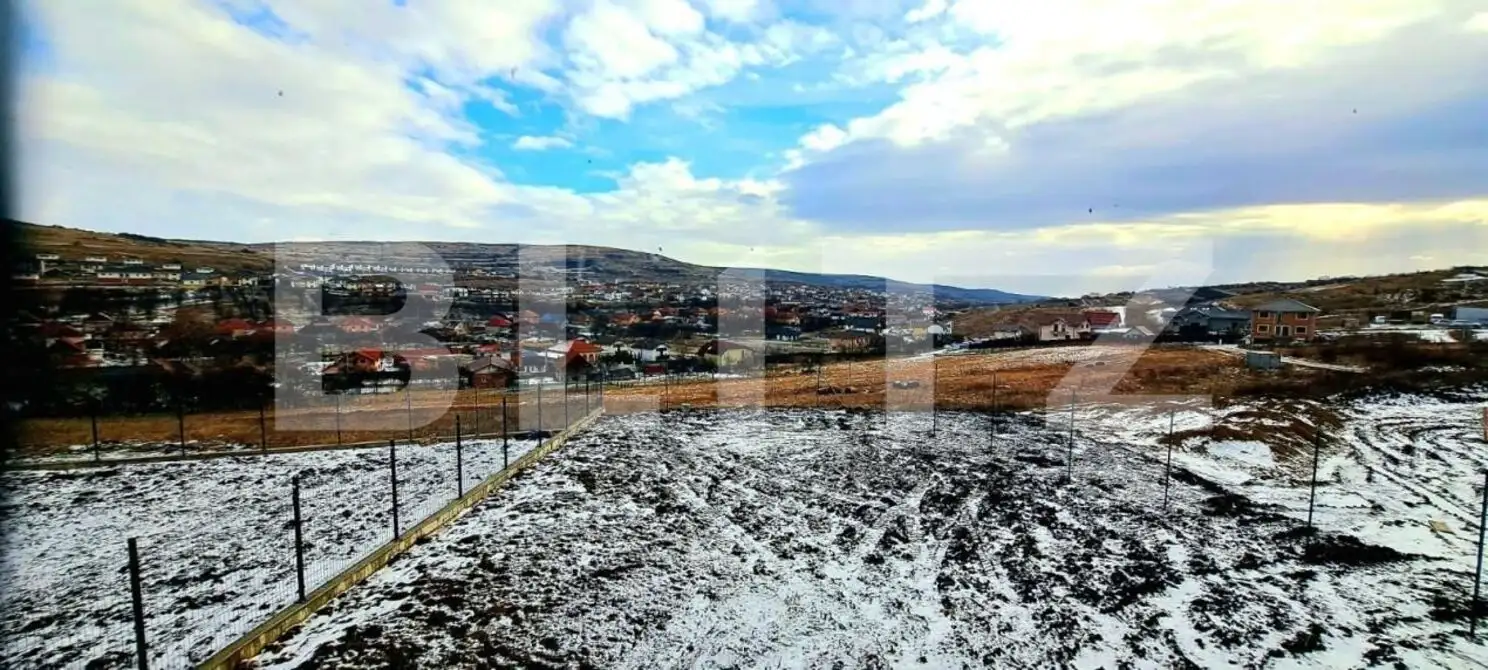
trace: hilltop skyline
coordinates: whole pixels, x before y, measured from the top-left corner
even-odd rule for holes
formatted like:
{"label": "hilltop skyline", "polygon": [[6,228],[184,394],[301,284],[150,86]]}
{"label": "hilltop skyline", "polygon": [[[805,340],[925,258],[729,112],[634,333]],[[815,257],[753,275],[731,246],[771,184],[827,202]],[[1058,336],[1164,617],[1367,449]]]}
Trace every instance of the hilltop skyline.
{"label": "hilltop skyline", "polygon": [[263,242],[304,238],[588,244],[647,250],[695,264],[889,276],[907,281],[1054,294],[1134,288],[1166,258],[1201,266],[1193,284],[1375,273],[1488,263],[1488,131],[1488,13],[1469,1],[1252,3],[1066,1],[1034,9],[961,1],[669,0],[498,3],[122,0],[111,4],[22,2],[24,54],[20,94],[21,217],[41,223],[167,237]]}

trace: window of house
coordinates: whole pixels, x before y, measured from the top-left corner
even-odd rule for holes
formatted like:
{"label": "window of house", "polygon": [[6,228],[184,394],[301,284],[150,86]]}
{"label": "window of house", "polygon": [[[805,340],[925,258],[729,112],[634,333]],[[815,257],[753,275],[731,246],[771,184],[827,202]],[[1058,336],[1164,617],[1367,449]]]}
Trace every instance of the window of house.
{"label": "window of house", "polygon": [[1305,335],[1307,332],[1307,328],[1304,326],[1298,326],[1294,328],[1297,335]]}
{"label": "window of house", "polygon": [[1270,330],[1270,326],[1265,324],[1261,324],[1257,326],[1258,332],[1263,333],[1268,333]]}
{"label": "window of house", "polygon": [[1265,311],[1260,311],[1257,316],[1262,319],[1268,319],[1272,318],[1272,313]]}

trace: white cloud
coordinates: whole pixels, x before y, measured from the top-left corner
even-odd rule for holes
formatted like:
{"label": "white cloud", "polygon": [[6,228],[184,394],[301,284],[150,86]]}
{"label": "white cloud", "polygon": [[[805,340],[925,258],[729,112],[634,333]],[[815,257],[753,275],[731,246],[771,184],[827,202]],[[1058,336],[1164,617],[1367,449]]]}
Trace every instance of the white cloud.
{"label": "white cloud", "polygon": [[524,150],[541,151],[554,148],[568,148],[574,146],[570,140],[555,136],[521,136],[513,143],[512,147],[517,150]]}
{"label": "white cloud", "polygon": [[646,0],[626,7],[609,0],[599,0],[570,22],[563,39],[572,68],[563,75],[580,110],[591,115],[625,120],[635,106],[651,102],[678,99],[700,90],[728,83],[752,66],[783,66],[834,43],[833,37],[824,30],[786,20],[773,23],[761,30],[755,41],[734,41],[706,30],[702,15],[681,0]]}
{"label": "white cloud", "polygon": [[701,5],[705,7],[709,16],[726,21],[738,23],[748,23],[772,14],[774,9],[767,0],[702,0]]}
{"label": "white cloud", "polygon": [[1480,12],[1473,16],[1464,24],[1467,30],[1475,32],[1479,32],[1488,33],[1488,11]]}
{"label": "white cloud", "polygon": [[1353,45],[1370,43],[1418,22],[1462,12],[1469,0],[1320,0],[1302,5],[1281,0],[1234,3],[1195,2],[1191,0],[1055,0],[1031,5],[958,0],[943,13],[942,34],[965,35],[973,48],[958,51],[935,41],[907,50],[908,41],[890,44],[891,56],[870,53],[848,66],[850,80],[869,74],[884,82],[896,82],[912,73],[924,79],[904,87],[896,104],[846,124],[852,139],[887,139],[906,146],[944,139],[960,129],[1014,127],[1117,108],[1209,81],[1240,78],[1264,70],[1296,67],[1327,57]]}
{"label": "white cloud", "polygon": [[946,0],[925,0],[924,4],[917,8],[908,12],[905,16],[905,21],[909,23],[917,23],[937,17],[941,15],[949,8]]}
{"label": "white cloud", "polygon": [[[681,3],[598,1],[569,16],[557,2],[364,4],[347,0],[287,0],[269,5],[301,36],[289,41],[259,35],[204,3],[181,0],[54,1],[31,4],[55,53],[55,67],[22,83],[19,115],[22,216],[40,222],[171,236],[206,236],[253,241],[280,239],[447,239],[589,243],[655,250],[696,262],[883,274],[916,281],[989,271],[1030,282],[1000,287],[1039,292],[1034,275],[1091,267],[1152,265],[1165,253],[1205,239],[1270,240],[1271,253],[1230,254],[1228,270],[1241,277],[1400,269],[1418,262],[1481,262],[1488,207],[1480,199],[1443,204],[1358,205],[1346,203],[1197,212],[1144,221],[1047,225],[1019,234],[972,230],[830,234],[786,207],[787,186],[777,179],[719,179],[677,159],[631,165],[611,192],[582,195],[560,187],[513,185],[497,166],[468,158],[483,136],[460,112],[471,101],[482,101],[515,115],[519,111],[489,78],[521,82],[574,104],[574,112],[622,119],[641,103],[670,100],[679,111],[718,109],[689,95],[731,81],[750,68],[781,65],[854,42],[863,54],[849,71],[864,83],[905,83],[895,103],[876,113],[816,125],[788,155],[796,166],[869,138],[909,145],[953,137],[982,152],[999,152],[998,130],[1116,108],[1209,82],[1313,62],[1427,16],[1472,3],[1359,0],[1315,4],[1087,1],[1011,12],[986,3],[924,4],[914,34],[895,34],[911,3],[853,0],[848,26],[879,16],[889,28],[846,28],[839,34],[793,21],[730,28],[725,39]],[[715,0],[697,5],[715,19],[758,22],[776,10],[761,4]],[[514,148],[537,150],[574,142],[565,137],[520,136]],[[944,162],[945,174],[978,163]],[[1112,248],[1128,250],[1132,258],[1110,259]],[[559,37],[560,49],[544,43],[543,35]]]}
{"label": "white cloud", "polygon": [[703,15],[686,0],[633,0],[636,10],[645,22],[656,34],[670,36],[686,36],[695,35],[703,31],[705,23]]}

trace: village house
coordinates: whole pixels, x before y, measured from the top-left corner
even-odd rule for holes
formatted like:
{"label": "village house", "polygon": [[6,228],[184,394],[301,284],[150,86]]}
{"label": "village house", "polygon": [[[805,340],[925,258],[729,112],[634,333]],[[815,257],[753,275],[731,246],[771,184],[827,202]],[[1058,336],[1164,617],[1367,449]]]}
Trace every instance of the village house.
{"label": "village house", "polygon": [[670,350],[667,344],[658,340],[643,340],[632,344],[627,349],[628,353],[638,362],[648,363],[666,359]]}
{"label": "village house", "polygon": [[1099,310],[1086,310],[1083,314],[1086,319],[1089,323],[1092,331],[1098,332],[1121,328],[1123,325],[1122,314],[1109,310],[1097,309]]}
{"label": "village house", "polygon": [[253,333],[256,328],[253,324],[244,319],[238,318],[230,318],[219,321],[216,325],[215,330],[217,334],[227,337],[238,338],[246,336]]}
{"label": "village house", "polygon": [[766,327],[766,338],[770,340],[781,341],[796,341],[800,339],[802,335],[802,331],[800,327],[778,324],[768,324]]}
{"label": "village house", "polygon": [[758,362],[762,362],[766,352],[764,342],[745,342],[722,339],[717,339],[708,342],[699,348],[696,355],[720,369],[738,369],[746,366],[751,367]]}
{"label": "village house", "polygon": [[1280,299],[1257,306],[1251,310],[1251,324],[1250,337],[1253,342],[1271,342],[1295,339],[1310,339],[1317,334],[1317,316],[1322,310],[1293,299]]}
{"label": "village house", "polygon": [[343,333],[354,334],[364,334],[376,332],[379,328],[379,323],[371,318],[359,316],[349,316],[337,320],[336,325]]}
{"label": "village house", "polygon": [[868,333],[845,330],[832,330],[823,332],[819,335],[827,341],[827,350],[836,353],[858,353],[871,350],[878,336]]}
{"label": "village house", "polygon": [[350,374],[390,373],[396,371],[396,360],[379,349],[358,349],[338,355],[331,363],[324,368],[323,374],[327,376]]}
{"label": "village house", "polygon": [[274,335],[293,335],[296,331],[296,327],[294,323],[285,319],[269,319],[262,321],[255,326],[256,332],[267,332]]}
{"label": "village house", "polygon": [[514,385],[517,378],[517,371],[509,360],[500,356],[491,355],[475,359],[461,366],[462,383],[465,387],[486,389],[497,388],[506,388]]}
{"label": "village house", "polygon": [[559,355],[564,370],[571,370],[576,366],[583,367],[592,366],[597,362],[602,350],[599,346],[582,339],[574,339],[551,346],[548,351]]}
{"label": "village house", "polygon": [[1175,333],[1186,329],[1201,329],[1206,333],[1211,335],[1244,334],[1250,331],[1251,313],[1246,311],[1227,309],[1218,305],[1204,304],[1184,308],[1173,315],[1166,325],[1166,329]]}
{"label": "village house", "polygon": [[1021,316],[1017,324],[1026,327],[1029,332],[1036,333],[1038,341],[1045,342],[1072,341],[1092,337],[1091,323],[1084,314],[1077,313],[1036,312]]}

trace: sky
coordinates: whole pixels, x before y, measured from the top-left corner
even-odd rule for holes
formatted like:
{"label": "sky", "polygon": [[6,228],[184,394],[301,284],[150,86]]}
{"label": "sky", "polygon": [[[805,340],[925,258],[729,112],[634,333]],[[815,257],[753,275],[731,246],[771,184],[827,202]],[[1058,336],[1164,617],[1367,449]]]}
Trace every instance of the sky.
{"label": "sky", "polygon": [[1488,263],[1488,7],[1479,0],[1045,0],[111,0],[22,0],[19,131],[20,219],[110,232],[254,242],[350,239],[592,244],[643,250],[706,265],[881,275],[900,280],[1062,295],[1152,286],[1386,273]]}

